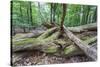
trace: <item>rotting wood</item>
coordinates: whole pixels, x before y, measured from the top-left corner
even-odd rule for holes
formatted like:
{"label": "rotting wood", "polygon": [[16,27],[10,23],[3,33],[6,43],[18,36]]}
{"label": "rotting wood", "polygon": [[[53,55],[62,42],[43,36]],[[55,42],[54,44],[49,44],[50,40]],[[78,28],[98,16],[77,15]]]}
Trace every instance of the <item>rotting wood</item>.
{"label": "rotting wood", "polygon": [[98,59],[97,58],[97,53],[95,49],[89,48],[89,46],[77,37],[64,26],[62,27],[64,27],[64,31],[69,38],[74,42],[75,42],[75,45],[81,49],[86,55],[94,60]]}

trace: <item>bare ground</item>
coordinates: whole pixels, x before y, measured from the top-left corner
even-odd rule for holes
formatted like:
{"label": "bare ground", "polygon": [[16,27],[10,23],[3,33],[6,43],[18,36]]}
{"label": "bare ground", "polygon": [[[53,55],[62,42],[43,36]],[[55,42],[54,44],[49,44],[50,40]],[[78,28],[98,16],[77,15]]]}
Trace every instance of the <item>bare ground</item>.
{"label": "bare ground", "polygon": [[[50,54],[46,54],[38,51],[28,51],[28,52],[24,52],[24,53],[21,52],[21,53],[16,54],[17,57],[19,55],[19,56],[15,62],[13,62],[13,64],[14,66],[27,66],[27,65],[44,65],[45,64],[77,63],[77,62],[88,62],[88,61],[91,61],[88,57],[85,56],[85,55],[77,55],[77,56],[72,56],[72,57],[65,58],[65,57],[58,57]],[[12,59],[14,60],[15,59],[15,54]],[[21,56],[20,56],[21,55]]]}

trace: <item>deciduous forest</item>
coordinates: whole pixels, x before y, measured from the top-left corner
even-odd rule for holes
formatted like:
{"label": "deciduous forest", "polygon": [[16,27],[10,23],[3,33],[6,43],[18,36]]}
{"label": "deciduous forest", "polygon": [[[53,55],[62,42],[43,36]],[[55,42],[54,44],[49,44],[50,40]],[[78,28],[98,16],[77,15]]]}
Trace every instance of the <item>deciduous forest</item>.
{"label": "deciduous forest", "polygon": [[11,61],[12,61],[11,65],[17,66],[22,65],[20,66],[29,65],[37,65],[50,64],[69,63],[83,62],[96,61],[97,59],[97,6],[95,5],[88,5],[76,4],[58,3],[41,2],[23,1],[11,1],[11,24],[11,52],[12,50]]}

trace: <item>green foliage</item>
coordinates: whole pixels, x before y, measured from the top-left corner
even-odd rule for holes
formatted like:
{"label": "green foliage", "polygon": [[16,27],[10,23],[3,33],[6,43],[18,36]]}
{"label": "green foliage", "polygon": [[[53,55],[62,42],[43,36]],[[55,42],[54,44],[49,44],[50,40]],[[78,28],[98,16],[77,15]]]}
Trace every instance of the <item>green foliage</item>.
{"label": "green foliage", "polygon": [[[11,5],[12,9],[11,11],[12,13],[12,22],[13,26],[18,27],[26,27],[28,28],[40,26],[42,23],[46,22],[50,22],[50,7],[51,9],[50,4],[52,3],[41,3],[37,2],[23,1],[18,1],[16,0],[11,2],[12,6]],[[91,5],[81,5],[71,4],[67,4],[67,8],[66,15],[64,23],[65,26],[77,26],[86,24],[95,22],[97,21],[96,17],[97,19],[97,6]],[[57,3],[55,3],[55,8],[52,9],[55,9],[55,23],[59,24],[60,25],[62,14],[62,5]],[[29,9],[31,8],[32,10]],[[31,3],[31,7],[30,5]],[[31,18],[32,16],[32,20]]]}
{"label": "green foliage", "polygon": [[[95,21],[94,21],[93,17],[94,11],[98,11],[95,9],[91,10],[92,8],[96,8],[96,6],[84,5],[75,5],[71,4],[73,5],[68,5],[67,8],[67,15],[65,21],[65,25],[68,26],[77,26],[87,24],[89,23],[96,22],[96,20]],[[96,13],[95,15],[97,16]],[[92,13],[91,14],[91,12],[92,12]],[[92,18],[91,19],[91,17],[92,17]],[[96,16],[95,18],[96,19]]]}

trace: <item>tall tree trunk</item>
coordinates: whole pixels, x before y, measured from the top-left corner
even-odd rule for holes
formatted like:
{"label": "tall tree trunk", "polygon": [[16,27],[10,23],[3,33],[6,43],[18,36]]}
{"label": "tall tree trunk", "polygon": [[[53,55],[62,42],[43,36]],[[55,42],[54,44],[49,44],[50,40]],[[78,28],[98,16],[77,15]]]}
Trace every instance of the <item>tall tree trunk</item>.
{"label": "tall tree trunk", "polygon": [[27,7],[27,19],[28,17],[27,21],[30,25],[29,20],[29,9],[28,8],[30,7]]}
{"label": "tall tree trunk", "polygon": [[52,18],[53,10],[53,3],[51,3],[51,11],[50,18],[51,16],[50,21],[52,24],[53,22]]}
{"label": "tall tree trunk", "polygon": [[[28,24],[30,24],[30,20],[29,22],[30,19],[29,14],[29,3],[27,6],[27,20]],[[29,29],[30,29],[29,25],[28,28]]]}
{"label": "tall tree trunk", "polygon": [[54,3],[53,6],[53,22],[57,21],[56,20],[55,16],[56,12],[56,3]]}
{"label": "tall tree trunk", "polygon": [[20,3],[20,16],[22,20],[21,22],[23,22],[23,19],[22,10],[21,6],[22,8],[21,1]]}
{"label": "tall tree trunk", "polygon": [[50,21],[53,28],[55,26],[55,22],[54,24],[55,20],[55,16],[56,4],[55,3],[51,3],[51,16],[49,17],[51,17]]}
{"label": "tall tree trunk", "polygon": [[29,4],[30,9],[29,7],[30,11],[30,20],[32,26],[33,24],[32,13],[32,5],[30,1]]}
{"label": "tall tree trunk", "polygon": [[97,7],[95,7],[94,11],[93,22],[97,22]]}
{"label": "tall tree trunk", "polygon": [[40,9],[38,9],[40,16],[41,20],[43,21],[41,22],[46,22],[46,21],[40,10],[41,10],[41,6],[39,1],[38,3],[38,8]]}
{"label": "tall tree trunk", "polygon": [[66,4],[62,4],[63,6],[63,14],[61,20],[61,32],[64,32],[63,26],[65,17],[66,15]]}
{"label": "tall tree trunk", "polygon": [[[22,4],[20,1],[20,12],[21,22],[24,23],[23,18],[22,7],[21,3]],[[22,26],[23,30],[23,32],[26,32],[25,28],[26,27]]]}
{"label": "tall tree trunk", "polygon": [[83,11],[82,20],[82,24],[85,24],[85,18],[86,20],[85,15],[86,14],[85,11],[86,7],[83,5]]}
{"label": "tall tree trunk", "polygon": [[81,8],[80,13],[81,11],[80,18],[80,26],[82,24],[83,12],[83,5],[81,5]]}
{"label": "tall tree trunk", "polygon": [[90,6],[87,7],[86,18],[86,23],[88,23],[88,18],[90,10]]}

